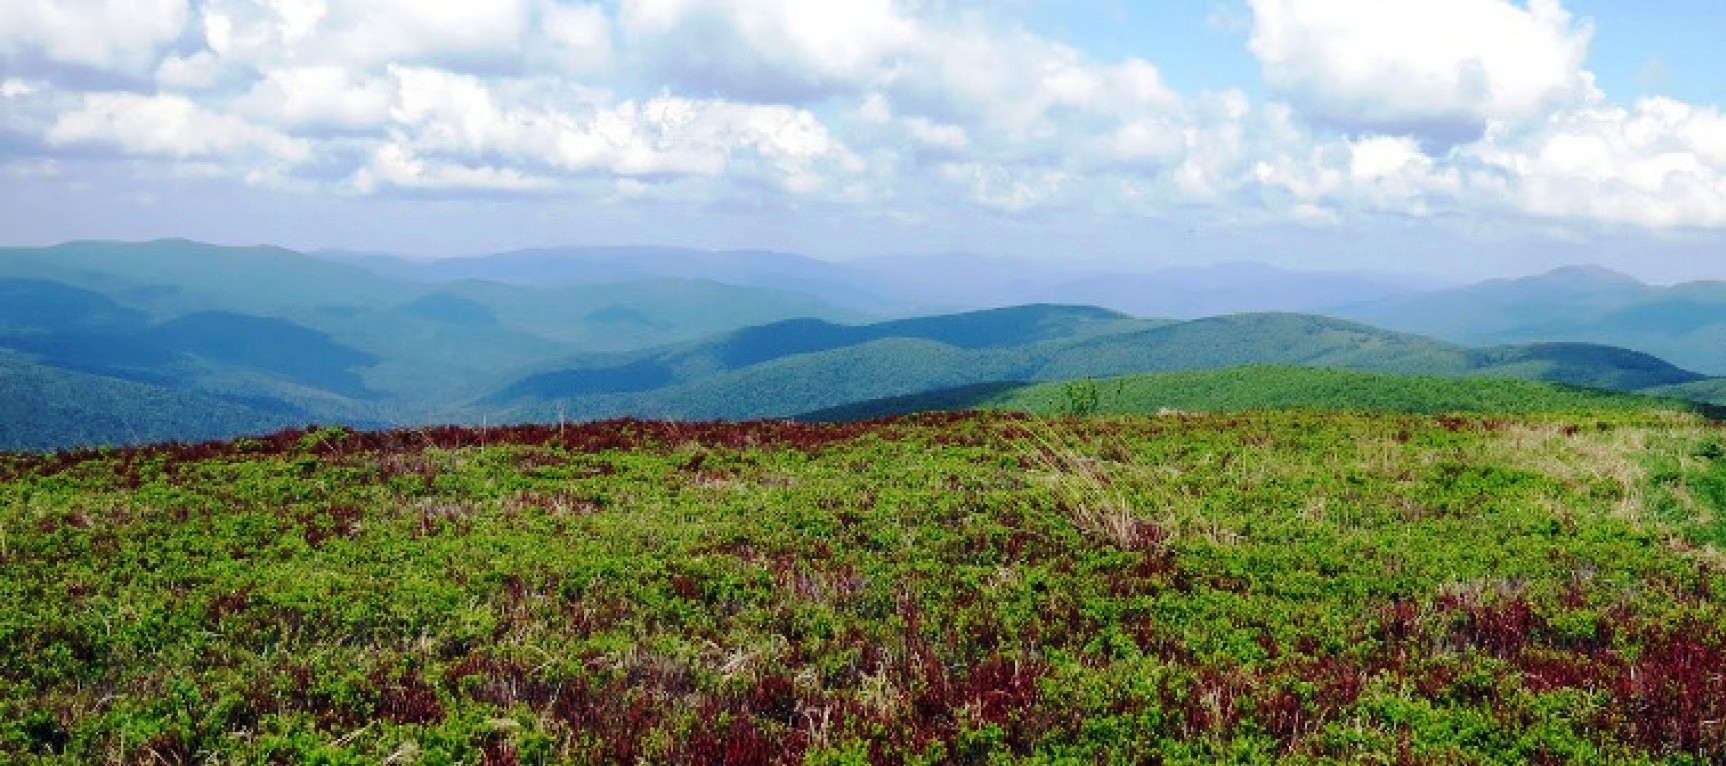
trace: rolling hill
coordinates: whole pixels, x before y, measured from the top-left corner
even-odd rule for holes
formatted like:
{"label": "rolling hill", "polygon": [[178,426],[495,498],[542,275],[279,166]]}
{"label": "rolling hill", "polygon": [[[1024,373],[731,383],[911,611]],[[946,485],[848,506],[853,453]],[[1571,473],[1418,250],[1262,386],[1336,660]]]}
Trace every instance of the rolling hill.
{"label": "rolling hill", "polygon": [[1690,415],[1596,410],[1569,414],[1420,415],[1297,411],[1044,419],[1004,413],[941,415],[862,424],[616,422],[361,432],[295,429],[239,441],[0,457],[0,761],[9,764],[761,764],[1215,764],[1449,763],[1712,764],[1726,755],[1726,565],[1726,442],[1718,425]]}
{"label": "rolling hill", "polygon": [[1471,345],[1535,342],[1574,341],[1622,346],[1658,356],[1681,366],[1713,374],[1726,374],[1726,282],[1694,282],[1664,287],[1647,285],[1629,276],[1597,267],[1568,267],[1528,278],[1490,281],[1474,285],[1337,307],[1333,312],[1379,326],[1423,334]]}
{"label": "rolling hill", "polygon": [[[43,248],[0,248],[0,348],[31,364],[35,375],[81,381],[67,391],[93,386],[106,391],[128,390],[125,383],[155,386],[137,407],[168,394],[246,402],[268,413],[295,413],[298,422],[420,423],[463,418],[463,403],[520,376],[524,370],[575,354],[613,353],[663,345],[795,317],[847,320],[859,316],[804,295],[683,278],[553,287],[528,287],[469,280],[431,283],[380,275],[361,268],[272,247],[221,247],[179,240],[143,243],[82,242]],[[66,438],[0,442],[0,446],[82,443],[96,433],[115,443],[134,440],[128,428],[65,430]],[[236,414],[222,423],[283,423]],[[124,409],[124,397],[103,396],[104,406]],[[124,414],[140,423],[157,417],[141,411]],[[232,435],[193,427],[187,435]],[[26,398],[21,391],[5,391],[14,404]]]}
{"label": "rolling hill", "polygon": [[[1467,346],[1335,318],[1289,313],[1232,314],[1185,321],[1137,318],[1100,307],[1038,304],[856,324],[858,313],[783,287],[801,279],[812,284],[854,272],[794,255],[637,250],[523,252],[498,260],[379,266],[376,258],[321,258],[272,247],[220,247],[178,240],[134,244],[86,242],[43,248],[0,248],[0,350],[28,369],[33,390],[96,391],[112,428],[75,428],[1,446],[133,441],[135,433],[114,423],[162,421],[156,413],[126,412],[124,391],[138,390],[137,407],[188,414],[207,401],[214,420],[189,417],[187,435],[230,435],[205,421],[241,428],[307,421],[358,424],[409,424],[623,416],[682,418],[786,417],[862,402],[980,385],[1268,364],[1456,377],[1485,376],[1541,380],[1619,391],[1648,391],[1718,400],[1718,383],[1638,351],[1573,341]],[[1571,285],[1549,300],[1571,322],[1585,321],[1585,306],[1637,300],[1651,288],[1599,271],[1575,270],[1548,277]],[[1041,289],[1032,274],[1011,275],[997,258],[972,257],[941,264],[889,259],[844,265],[876,276],[976,266],[972,287],[983,290]],[[1705,318],[1706,285],[1670,292],[1692,301],[1624,309],[1625,325],[1653,332]],[[1271,280],[1277,273],[1240,265],[1186,275],[1222,289],[1232,275]],[[1511,316],[1526,285],[1494,286],[1499,316]],[[563,269],[561,278],[539,286],[473,279],[482,274],[526,281],[544,269]],[[11,418],[27,418],[23,387],[9,393]],[[718,276],[730,269],[748,286],[687,276]],[[868,276],[852,287],[873,290]]]}
{"label": "rolling hill", "polygon": [[[753,329],[705,342],[593,365],[539,373],[506,386],[479,402],[505,419],[545,419],[571,414],[585,419],[630,414],[677,418],[786,417],[862,401],[1006,381],[1041,381],[1258,364],[1292,365],[1456,377],[1501,377],[1544,380],[1623,391],[1696,382],[1704,377],[1643,354],[1582,344],[1558,344],[1472,349],[1332,318],[1291,314],[1244,314],[1182,322],[1135,320],[1094,310],[1051,305],[945,316],[936,323],[888,323],[848,329],[813,323],[796,323],[797,332],[772,333],[784,342],[763,352],[737,354],[759,336]],[[1016,325],[1061,328],[1058,332],[1027,334],[1021,344],[944,342],[990,335],[969,325],[993,325],[1007,317]]]}
{"label": "rolling hill", "polygon": [[542,248],[471,257],[425,260],[371,253],[323,252],[322,257],[391,277],[430,282],[480,280],[526,286],[574,286],[668,278],[702,279],[742,286],[794,292],[878,316],[941,313],[1033,303],[1094,305],[1141,316],[1192,318],[1248,311],[1306,311],[1408,295],[1431,284],[1430,280],[1398,275],[1290,270],[1256,262],[1232,262],[1200,267],[1154,267],[956,253],[933,255],[886,255],[836,262],[787,253],[753,250],[711,251],[671,247],[607,246]]}
{"label": "rolling hill", "polygon": [[1622,393],[1542,381],[1479,377],[1461,378],[1388,374],[1302,367],[1250,366],[1041,383],[992,383],[863,402],[804,414],[796,419],[811,422],[846,422],[918,413],[982,409],[1030,412],[1043,415],[1184,412],[1233,412],[1263,410],[1307,410],[1435,414],[1458,413],[1569,413],[1602,411],[1689,412],[1720,418],[1726,409],[1686,399]]}
{"label": "rolling hill", "polygon": [[528,287],[575,287],[668,279],[705,281],[807,295],[829,303],[878,313],[909,308],[903,298],[896,298],[891,284],[865,286],[864,274],[845,265],[788,253],[756,250],[712,251],[683,248],[641,246],[602,246],[527,249],[472,257],[419,260],[384,255],[327,251],[317,255],[338,262],[362,267],[381,275],[424,282],[481,281]]}
{"label": "rolling hill", "polygon": [[928,367],[918,360],[922,350],[1003,351],[1053,341],[1078,339],[1161,325],[1159,321],[1135,319],[1118,313],[1089,307],[1053,306],[1024,306],[861,325],[839,325],[815,319],[799,319],[742,329],[712,339],[530,375],[484,398],[482,405],[497,405],[525,399],[551,399],[602,394],[632,393],[694,383],[712,376],[793,357],[856,348],[888,340],[926,341],[899,349],[901,364],[908,368]]}
{"label": "rolling hill", "polygon": [[[16,352],[0,352],[0,450],[43,450],[87,444],[129,445],[171,441],[199,441],[269,431],[315,420],[312,414],[285,402],[258,395],[240,399],[42,365]],[[356,418],[356,425],[369,425],[366,420]]]}

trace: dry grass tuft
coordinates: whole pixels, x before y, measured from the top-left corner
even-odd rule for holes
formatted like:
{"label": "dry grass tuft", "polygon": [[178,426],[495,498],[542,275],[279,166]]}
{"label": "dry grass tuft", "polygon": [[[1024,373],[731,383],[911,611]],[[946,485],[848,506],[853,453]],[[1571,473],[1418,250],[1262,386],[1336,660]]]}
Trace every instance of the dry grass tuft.
{"label": "dry grass tuft", "polygon": [[1033,461],[1045,472],[1061,506],[1075,527],[1085,533],[1102,539],[1124,550],[1159,552],[1166,549],[1168,538],[1166,530],[1157,523],[1140,518],[1102,461],[1083,455],[1050,427],[1034,432],[1037,448],[1032,454]]}

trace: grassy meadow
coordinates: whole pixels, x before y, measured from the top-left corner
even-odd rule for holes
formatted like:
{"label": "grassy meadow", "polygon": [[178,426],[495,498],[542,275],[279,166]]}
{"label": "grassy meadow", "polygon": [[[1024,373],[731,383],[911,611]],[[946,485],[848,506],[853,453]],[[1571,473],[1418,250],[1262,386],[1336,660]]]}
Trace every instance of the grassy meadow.
{"label": "grassy meadow", "polygon": [[1606,408],[1579,414],[1375,414],[1302,411],[1041,418],[1009,414],[950,414],[842,425],[636,422],[362,433],[315,428],[232,442],[0,457],[0,761],[11,763],[601,764],[1188,763],[1713,763],[1726,751],[1726,430],[1691,413]]}

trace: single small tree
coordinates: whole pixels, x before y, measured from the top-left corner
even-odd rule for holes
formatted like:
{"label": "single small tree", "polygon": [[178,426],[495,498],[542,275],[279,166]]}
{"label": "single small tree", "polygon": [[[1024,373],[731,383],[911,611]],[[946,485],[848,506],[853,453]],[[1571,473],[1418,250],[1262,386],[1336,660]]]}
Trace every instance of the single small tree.
{"label": "single small tree", "polygon": [[1076,416],[1087,416],[1095,413],[1098,409],[1100,402],[1100,394],[1095,381],[1089,379],[1070,381],[1062,387],[1066,402],[1065,414]]}

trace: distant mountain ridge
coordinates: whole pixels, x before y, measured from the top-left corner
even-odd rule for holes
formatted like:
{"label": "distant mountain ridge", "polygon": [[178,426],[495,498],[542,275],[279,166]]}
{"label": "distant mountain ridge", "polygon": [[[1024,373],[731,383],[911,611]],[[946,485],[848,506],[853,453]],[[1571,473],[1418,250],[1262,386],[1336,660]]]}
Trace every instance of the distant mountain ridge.
{"label": "distant mountain ridge", "polygon": [[814,319],[797,319],[738,330],[712,339],[626,356],[601,365],[575,367],[530,375],[480,400],[483,405],[501,405],[520,399],[641,392],[696,381],[702,378],[791,357],[851,348],[889,339],[929,341],[940,346],[972,351],[1016,347],[1080,335],[1110,327],[1145,327],[1160,324],[1152,320],[1137,320],[1119,313],[1092,307],[1052,306],[1021,306],[960,314],[897,320],[868,325],[839,325]]}
{"label": "distant mountain ridge", "polygon": [[793,291],[875,314],[941,313],[1037,303],[1092,305],[1141,316],[1192,318],[1237,312],[1270,310],[1303,311],[1406,294],[1428,284],[1407,276],[1290,270],[1253,262],[1232,262],[1206,266],[1128,270],[1118,266],[1099,266],[971,254],[928,256],[889,256],[834,262],[794,254],[759,250],[699,250],[690,248],[601,246],[530,249],[481,256],[430,260],[328,251],[324,257],[393,277],[436,282],[475,279],[518,285],[567,286],[670,277],[698,278],[742,286]]}
{"label": "distant mountain ridge", "polygon": [[[1133,319],[1092,309],[1057,306],[1029,306],[846,329],[803,321],[774,352],[734,356],[738,337],[755,337],[764,327],[591,366],[540,372],[504,387],[481,400],[480,406],[500,408],[504,419],[542,419],[561,411],[587,418],[633,413],[688,419],[786,417],[862,401],[1013,381],[1045,381],[1139,373],[1274,364],[1455,377],[1501,377],[1542,380],[1621,391],[1696,383],[1705,377],[1634,351],[1583,344],[1549,344],[1473,349],[1329,317],[1281,313],[1242,314],[1180,322]],[[1018,344],[978,343],[967,346],[940,339],[983,336],[1004,317],[1019,325],[1049,329]],[[945,333],[917,332],[930,326],[943,327]]]}
{"label": "distant mountain ridge", "polygon": [[[383,276],[361,268],[272,247],[221,247],[178,239],[139,243],[79,242],[44,248],[0,248],[0,351],[14,354],[0,393],[0,420],[28,422],[43,392],[125,409],[123,390],[166,411],[191,412],[201,405],[162,404],[165,400],[233,403],[216,422],[233,431],[187,429],[187,435],[223,435],[310,421],[386,424],[418,423],[467,417],[464,402],[547,360],[661,345],[793,317],[852,319],[861,315],[803,295],[685,278],[669,278],[586,286],[533,288],[470,280],[430,283]],[[161,438],[163,429],[114,428],[109,439]],[[72,439],[103,431],[63,425],[54,427]],[[0,440],[0,447],[53,443],[53,439]],[[144,412],[131,421],[160,422]]]}
{"label": "distant mountain ridge", "polygon": [[[524,251],[496,260],[418,264],[379,255],[329,254],[319,258],[276,247],[220,247],[178,239],[139,243],[80,242],[45,248],[0,249],[0,448],[231,435],[317,421],[372,426],[624,415],[677,418],[785,417],[853,403],[977,386],[1269,363],[1417,375],[1512,377],[1623,391],[1648,391],[1706,401],[1726,401],[1726,384],[1668,363],[1641,345],[1588,343],[1575,328],[1609,317],[1621,335],[1672,341],[1672,329],[1702,326],[1693,340],[1712,333],[1719,282],[1655,289],[1607,271],[1579,269],[1416,296],[1402,293],[1354,304],[1356,312],[1389,311],[1398,323],[1445,316],[1459,297],[1473,300],[1471,315],[1446,327],[1488,339],[1463,344],[1334,317],[1287,311],[1232,313],[1193,319],[1142,318],[1109,307],[1046,301],[882,319],[941,295],[969,301],[991,296],[1053,294],[1083,277],[1147,305],[1220,305],[1262,293],[1269,302],[1306,302],[1407,288],[1366,275],[1302,274],[1247,263],[1110,279],[1075,267],[979,256],[946,259],[885,258],[839,264],[761,250],[720,253],[641,248]],[[870,304],[897,281],[899,295]],[[561,268],[564,282],[534,283]]]}
{"label": "distant mountain ridge", "polygon": [[905,307],[888,293],[880,293],[859,285],[865,281],[850,267],[799,255],[761,250],[709,251],[693,249],[643,246],[603,246],[524,249],[480,256],[437,259],[406,259],[377,254],[353,254],[330,250],[322,256],[391,277],[424,282],[479,280],[528,287],[572,287],[667,279],[698,279],[740,286],[797,292],[839,305]]}
{"label": "distant mountain ridge", "polygon": [[1456,342],[1476,345],[1506,343],[1573,341],[1615,345],[1650,353],[1681,365],[1712,374],[1726,374],[1726,281],[1691,282],[1665,287],[1647,285],[1627,275],[1599,267],[1574,266],[1520,279],[1496,280],[1420,294],[1393,297],[1335,309],[1334,313],[1389,328],[1431,335]]}

